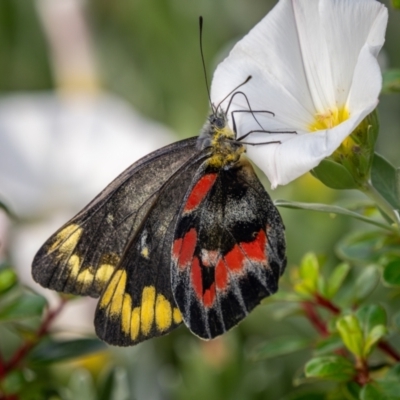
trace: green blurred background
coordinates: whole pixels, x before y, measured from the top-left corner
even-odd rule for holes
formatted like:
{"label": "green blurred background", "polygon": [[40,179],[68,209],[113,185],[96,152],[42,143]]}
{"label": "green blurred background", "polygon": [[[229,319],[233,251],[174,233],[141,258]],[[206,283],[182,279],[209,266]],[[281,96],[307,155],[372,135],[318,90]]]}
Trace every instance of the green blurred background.
{"label": "green blurred background", "polygon": [[[0,0],[0,91],[3,98],[18,92],[58,91],[64,89],[111,92],[127,101],[144,116],[166,125],[180,138],[197,135],[208,113],[207,93],[200,59],[198,17],[204,16],[204,52],[210,81],[214,69],[233,44],[251,29],[274,5],[276,1],[258,0],[89,0],[81,3],[95,61],[95,73],[85,79],[67,82],[57,76],[47,34],[37,11],[39,2],[28,0]],[[95,387],[99,394],[110,380],[118,381],[116,399],[280,399],[294,391],[293,378],[300,371],[308,353],[298,352],[296,356],[255,362],[248,355],[255,346],[269,338],[295,332],[304,337],[313,336],[313,329],[305,322],[297,318],[275,320],[280,304],[270,305],[260,306],[238,327],[221,338],[211,342],[203,342],[193,336],[183,327],[169,335],[128,349],[111,348],[94,356],[55,366],[45,372],[66,387],[66,398],[82,394],[85,387]],[[338,240],[358,223],[339,216],[333,218],[326,214],[281,209],[287,230],[289,266],[281,285],[285,286],[292,266],[297,264],[304,253],[311,250],[324,255],[330,264],[336,263],[334,248]],[[377,150],[399,167],[400,131],[400,99],[398,95],[382,96],[379,106],[381,131]],[[308,175],[271,193],[274,199],[328,203],[342,202],[360,195],[349,191],[340,193],[326,188]],[[381,58],[384,69],[400,67],[398,40],[400,36],[400,13],[390,9],[387,39]],[[91,391],[85,398],[95,398]],[[262,182],[269,187],[264,177]]]}

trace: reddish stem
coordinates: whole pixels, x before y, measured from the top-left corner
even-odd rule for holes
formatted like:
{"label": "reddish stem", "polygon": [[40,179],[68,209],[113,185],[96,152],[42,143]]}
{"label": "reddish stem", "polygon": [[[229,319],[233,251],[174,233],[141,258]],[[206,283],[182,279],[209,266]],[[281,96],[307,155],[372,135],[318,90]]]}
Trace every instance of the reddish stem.
{"label": "reddish stem", "polygon": [[46,316],[43,320],[35,336],[35,338],[27,341],[19,348],[9,361],[1,365],[0,373],[3,372],[3,373],[0,377],[3,377],[17,366],[20,364],[20,363],[38,342],[42,337],[48,333],[51,324],[58,314],[61,312],[67,301],[66,299],[61,299],[60,304],[53,310],[49,310]]}
{"label": "reddish stem", "polygon": [[320,334],[324,337],[330,336],[329,335],[329,333],[325,323],[320,317],[316,311],[314,306],[315,305],[309,302],[303,302],[302,305],[303,308],[307,317],[311,323]]}

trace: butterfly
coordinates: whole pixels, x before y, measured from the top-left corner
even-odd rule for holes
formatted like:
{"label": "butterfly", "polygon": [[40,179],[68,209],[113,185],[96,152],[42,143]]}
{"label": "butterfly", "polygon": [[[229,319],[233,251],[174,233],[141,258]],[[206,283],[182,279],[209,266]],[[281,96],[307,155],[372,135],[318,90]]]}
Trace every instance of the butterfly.
{"label": "butterfly", "polygon": [[[196,335],[203,339],[212,339],[226,332],[238,324],[266,297],[278,291],[278,281],[286,266],[284,226],[279,213],[245,156],[246,148],[244,140],[250,133],[238,136],[236,124],[231,128],[229,122],[229,106],[224,109],[221,104],[212,106],[212,111],[199,136],[179,141],[149,154],[132,165],[105,188],[97,197],[46,241],[33,260],[32,273],[34,280],[43,286],[61,292],[99,298],[94,321],[96,333],[103,340],[112,345],[125,346],[137,344],[147,339],[168,333],[183,323]],[[241,92],[233,91],[231,99]],[[248,110],[253,119],[256,113]]]}

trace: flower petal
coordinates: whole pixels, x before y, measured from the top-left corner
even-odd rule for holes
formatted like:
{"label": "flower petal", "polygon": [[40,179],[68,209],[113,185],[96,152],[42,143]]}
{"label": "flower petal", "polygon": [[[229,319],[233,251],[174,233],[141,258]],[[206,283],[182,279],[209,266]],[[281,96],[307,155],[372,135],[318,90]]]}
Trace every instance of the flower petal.
{"label": "flower petal", "polygon": [[[304,174],[319,164],[325,158],[331,155],[341,143],[376,106],[377,102],[364,109],[356,113],[349,119],[332,129],[326,130],[321,130],[314,133],[308,133],[300,132],[294,135],[272,135],[270,140],[280,140],[281,144],[274,144],[250,146],[247,147],[247,153],[249,157],[267,176],[271,183],[273,189],[280,185],[284,185]],[[255,143],[259,143],[262,139],[261,134],[253,134],[250,140]]]}

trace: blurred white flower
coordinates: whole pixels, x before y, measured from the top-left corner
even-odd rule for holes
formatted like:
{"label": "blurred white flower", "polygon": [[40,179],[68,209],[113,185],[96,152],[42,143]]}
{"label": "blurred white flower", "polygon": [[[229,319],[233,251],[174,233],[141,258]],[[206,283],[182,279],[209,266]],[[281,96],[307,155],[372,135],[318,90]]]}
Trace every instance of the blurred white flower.
{"label": "blurred white flower", "polygon": [[[252,79],[240,89],[246,96],[235,95],[229,110],[229,118],[232,111],[249,109],[246,97],[253,111],[266,110],[275,113],[274,117],[265,113],[255,113],[257,122],[249,112],[234,113],[239,138],[251,131],[263,129],[269,131],[296,131],[292,133],[271,134],[264,132],[251,133],[244,141],[254,143],[277,141],[281,143],[247,146],[248,156],[266,173],[273,187],[286,184],[318,165],[321,160],[331,155],[340,144],[377,105],[382,80],[377,58],[378,53],[383,45],[388,15],[384,5],[374,0],[280,0],[273,10],[240,41],[236,45],[226,59],[216,68],[211,89],[211,99],[216,105],[226,97],[229,92],[251,75]],[[223,110],[228,107],[229,98],[222,103]]]}

